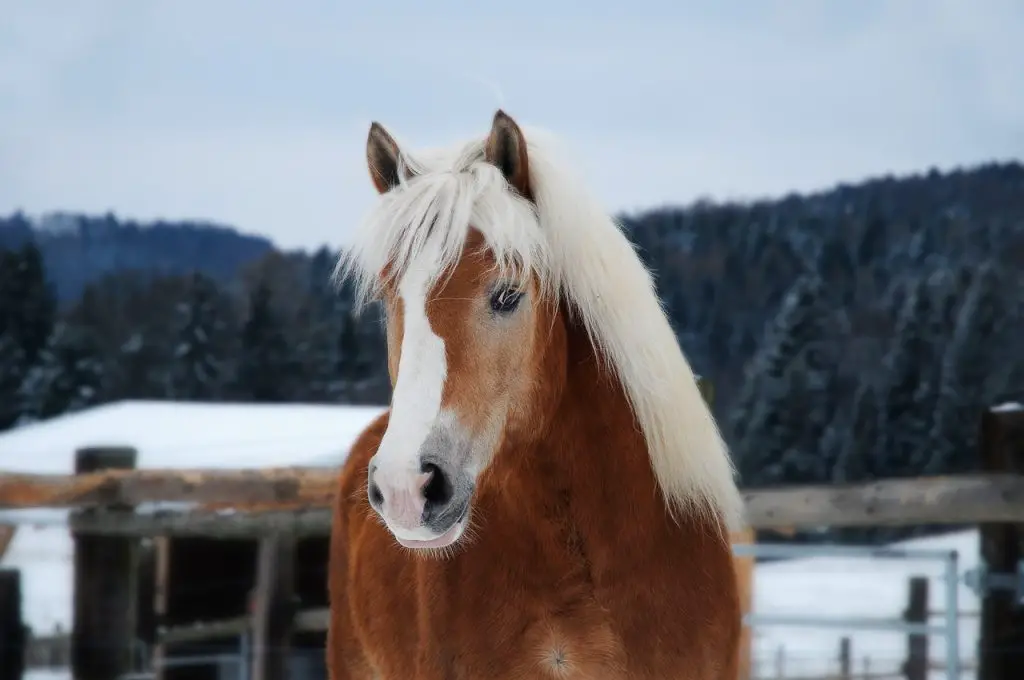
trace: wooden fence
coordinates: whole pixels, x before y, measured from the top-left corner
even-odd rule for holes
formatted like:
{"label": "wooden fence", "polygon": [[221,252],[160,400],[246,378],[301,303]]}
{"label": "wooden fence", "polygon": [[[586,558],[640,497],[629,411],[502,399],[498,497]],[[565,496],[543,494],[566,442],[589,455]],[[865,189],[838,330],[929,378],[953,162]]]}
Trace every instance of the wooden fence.
{"label": "wooden fence", "polygon": [[[134,551],[140,537],[203,537],[256,539],[260,541],[258,577],[252,616],[234,626],[248,626],[257,636],[253,644],[285,651],[288,636],[298,626],[325,627],[325,611],[298,612],[296,616],[277,616],[290,596],[287,583],[296,538],[328,535],[337,471],[287,468],[256,470],[135,470],[133,450],[96,448],[78,452],[75,475],[0,474],[0,509],[51,507],[73,509],[69,522],[75,542],[76,595],[71,657],[78,680],[109,678],[128,670],[123,638],[132,630],[134,613],[129,594],[135,586]],[[1024,411],[995,409],[984,413],[981,424],[981,472],[972,475],[892,479],[850,486],[813,486],[744,492],[748,525],[755,530],[830,527],[923,525],[981,525],[983,558],[995,573],[1015,573],[1024,535]],[[979,680],[1011,680],[1024,666],[1024,618],[1011,593],[992,589],[983,595]],[[254,667],[256,680],[283,677],[280,657],[259,660]],[[186,509],[147,510],[146,504],[188,504]],[[165,631],[163,639],[185,639],[189,630]],[[1001,653],[986,654],[986,649],[1000,649]],[[102,601],[92,598],[102,590]]]}

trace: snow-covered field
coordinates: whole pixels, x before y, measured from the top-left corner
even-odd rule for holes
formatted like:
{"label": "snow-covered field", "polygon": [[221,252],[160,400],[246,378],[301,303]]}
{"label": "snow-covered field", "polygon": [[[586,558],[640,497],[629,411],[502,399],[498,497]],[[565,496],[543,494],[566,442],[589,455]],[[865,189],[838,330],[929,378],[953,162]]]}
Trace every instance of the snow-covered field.
{"label": "snow-covered field", "polygon": [[[754,572],[754,613],[759,616],[781,615],[840,619],[844,617],[899,619],[907,604],[908,580],[915,575],[929,578],[929,611],[945,611],[945,592],[944,563],[938,560],[870,559],[847,557],[809,557],[759,565]],[[838,653],[841,637],[851,638],[854,677],[866,669],[872,673],[892,672],[898,675],[900,665],[906,657],[907,638],[905,633],[816,627],[765,625],[754,628],[754,665],[758,678],[774,678],[779,657],[787,678],[817,677],[838,671]],[[978,565],[979,540],[977,531],[972,530],[907,541],[893,545],[914,550],[957,551],[960,574]],[[960,676],[961,680],[973,680],[978,630],[978,617],[969,615],[960,618],[958,629],[961,665],[968,668]],[[974,593],[961,582],[958,588],[958,612],[974,614],[981,605]],[[929,654],[935,664],[944,664],[946,647],[944,635],[929,638]],[[940,680],[946,678],[945,671],[932,671],[930,678]],[[943,626],[944,618],[938,615],[929,621],[930,625]]]}
{"label": "snow-covered field", "polygon": [[[0,436],[0,469],[58,473],[71,471],[74,449],[83,445],[124,444],[138,448],[140,467],[261,467],[285,465],[337,465],[355,436],[382,409],[318,406],[199,405],[171,403],[131,402],[104,407]],[[944,610],[943,564],[938,561],[813,557],[759,565],[755,570],[754,612],[757,616],[876,617],[898,619],[906,605],[908,578],[919,574],[931,579],[929,609]],[[765,625],[754,628],[754,667],[757,678],[775,678],[779,658],[786,678],[814,677],[836,672],[840,637],[851,637],[855,672],[897,672],[906,654],[906,634],[846,629]],[[60,512],[0,513],[0,522],[17,514],[19,520],[38,520],[39,525],[22,524],[1,565],[23,569],[25,621],[36,631],[50,631],[57,625],[69,630],[71,618],[71,543]],[[978,532],[967,531],[900,543],[905,548],[958,551],[960,573],[978,564]],[[964,616],[959,625],[961,661],[974,668],[978,618]],[[964,585],[958,587],[959,611],[977,612],[980,603]],[[944,662],[945,638],[933,635],[929,652],[936,663]],[[26,680],[65,680],[67,674],[31,673]],[[962,680],[974,680],[973,669],[961,673]],[[946,678],[944,671],[933,671],[933,680]],[[942,618],[933,618],[932,625],[942,625]]]}

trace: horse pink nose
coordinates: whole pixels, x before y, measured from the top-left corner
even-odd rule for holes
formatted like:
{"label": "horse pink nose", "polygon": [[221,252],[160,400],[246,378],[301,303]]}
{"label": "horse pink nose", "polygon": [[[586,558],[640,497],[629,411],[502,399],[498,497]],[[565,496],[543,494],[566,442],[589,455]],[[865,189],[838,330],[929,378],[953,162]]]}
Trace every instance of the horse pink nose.
{"label": "horse pink nose", "polygon": [[403,528],[412,529],[419,527],[450,501],[450,494],[436,494],[436,486],[445,487],[449,486],[442,470],[435,465],[423,465],[423,472],[412,474],[406,472],[389,474],[380,470],[377,465],[372,464],[369,470],[368,481],[368,496],[371,507],[390,523]]}

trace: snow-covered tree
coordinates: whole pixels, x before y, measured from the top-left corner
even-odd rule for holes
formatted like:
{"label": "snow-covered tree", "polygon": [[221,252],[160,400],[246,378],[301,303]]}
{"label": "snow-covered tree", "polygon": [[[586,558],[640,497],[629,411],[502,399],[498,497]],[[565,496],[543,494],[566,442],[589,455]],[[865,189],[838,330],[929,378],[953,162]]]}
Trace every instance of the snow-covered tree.
{"label": "snow-covered tree", "polygon": [[181,400],[212,400],[223,394],[228,366],[227,347],[228,331],[227,306],[221,298],[219,289],[213,280],[201,274],[195,274],[191,280],[187,297],[177,304],[175,325],[177,329],[169,377],[169,392],[173,398]]}
{"label": "snow-covered tree", "polygon": [[91,331],[65,322],[58,322],[40,356],[39,360],[26,377],[21,387],[26,407],[24,417],[28,420],[39,420],[77,411],[98,403],[104,381],[104,368],[97,341]]}

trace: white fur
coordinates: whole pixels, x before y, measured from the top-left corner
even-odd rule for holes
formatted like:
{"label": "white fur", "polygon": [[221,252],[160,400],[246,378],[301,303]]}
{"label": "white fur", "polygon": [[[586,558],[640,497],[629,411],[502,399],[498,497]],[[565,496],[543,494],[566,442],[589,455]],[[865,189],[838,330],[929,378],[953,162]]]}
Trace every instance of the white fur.
{"label": "white fur", "polygon": [[373,461],[376,466],[374,480],[381,489],[386,499],[382,514],[389,528],[399,537],[414,540],[426,540],[434,537],[419,521],[424,505],[420,459],[421,447],[440,416],[442,392],[447,374],[447,367],[444,340],[431,329],[426,313],[427,281],[433,270],[434,254],[428,250],[419,255],[405,272],[397,290],[402,300],[404,325],[397,383],[394,389],[389,423]]}
{"label": "white fur", "polygon": [[503,270],[537,274],[544,292],[558,292],[578,313],[597,349],[621,380],[645,436],[654,473],[673,511],[684,509],[718,514],[732,529],[741,525],[743,506],[728,451],[661,306],[650,274],[617,224],[579,182],[554,160],[548,144],[538,142],[539,131],[525,129],[536,210],[512,191],[497,169],[483,159],[484,138],[412,158],[404,150],[402,158],[416,174],[383,196],[357,232],[353,243],[338,264],[337,277],[354,273],[360,302],[378,292],[379,274],[390,261],[397,276],[428,249],[436,255],[430,280],[434,281],[458,261],[471,224],[481,232]]}

